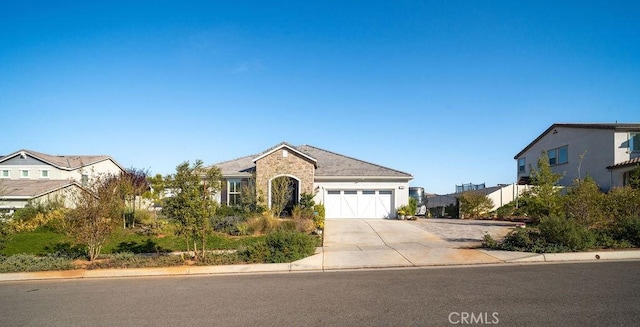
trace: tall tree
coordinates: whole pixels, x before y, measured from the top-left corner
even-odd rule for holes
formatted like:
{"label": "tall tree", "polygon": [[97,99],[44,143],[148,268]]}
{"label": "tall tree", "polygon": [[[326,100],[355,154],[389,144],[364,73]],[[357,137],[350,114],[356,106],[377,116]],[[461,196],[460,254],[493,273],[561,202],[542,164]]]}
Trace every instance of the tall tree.
{"label": "tall tree", "polygon": [[[213,196],[220,190],[221,182],[221,172],[217,167],[205,168],[201,160],[197,160],[192,166],[188,161],[176,166],[176,173],[169,176],[166,181],[167,185],[174,194],[168,198],[163,209],[165,215],[179,224],[181,233],[185,237],[187,245],[187,251],[190,251],[190,245],[192,241],[194,255],[196,260],[205,259],[206,251],[206,236],[210,229],[210,220],[215,214],[217,204]],[[198,253],[198,243],[201,243],[201,251]]]}
{"label": "tall tree", "polygon": [[69,236],[73,238],[75,243],[86,247],[90,262],[94,260],[101,254],[102,247],[107,239],[118,225],[118,218],[124,209],[118,190],[121,182],[120,176],[105,175],[94,178],[91,184],[84,187],[78,192],[76,202],[76,207],[70,211],[66,218],[66,230]]}

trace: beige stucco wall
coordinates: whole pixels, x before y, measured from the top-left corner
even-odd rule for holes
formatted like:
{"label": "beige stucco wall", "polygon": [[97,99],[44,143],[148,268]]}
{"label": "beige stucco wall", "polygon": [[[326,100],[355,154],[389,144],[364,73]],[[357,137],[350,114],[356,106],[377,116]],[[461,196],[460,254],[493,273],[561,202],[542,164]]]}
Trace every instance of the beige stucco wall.
{"label": "beige stucco wall", "polygon": [[[611,176],[606,167],[614,163],[614,131],[610,129],[597,129],[556,127],[557,134],[551,131],[544,136],[521,156],[526,158],[525,173],[518,173],[518,178],[522,176],[530,176],[530,166],[536,168],[537,160],[543,150],[547,151],[556,148],[568,145],[568,163],[552,166],[552,170],[556,173],[563,174],[559,185],[570,186],[579,175],[583,178],[588,174],[595,180],[602,189],[607,190],[611,187]],[[580,174],[577,170],[580,165]],[[580,159],[584,153],[584,159]]]}
{"label": "beige stucco wall", "polygon": [[[97,163],[89,165],[80,169],[70,171],[61,169],[44,163],[39,165],[3,165],[1,169],[6,169],[10,171],[10,179],[23,179],[20,175],[20,170],[29,170],[30,174],[28,179],[33,180],[74,180],[81,183],[83,174],[88,174],[91,179],[98,175],[118,174],[122,171],[119,166],[115,164],[112,160],[104,160]],[[41,177],[41,170],[49,170],[49,177],[45,178]]]}
{"label": "beige stucco wall", "polygon": [[[269,183],[273,178],[281,176],[287,176],[295,178],[300,181],[299,190],[300,193],[313,193],[313,187],[315,168],[314,163],[308,159],[292,151],[284,149],[279,149],[256,161],[256,189],[263,194],[270,205]],[[285,156],[282,152],[287,151]]]}
{"label": "beige stucco wall", "polygon": [[523,185],[511,184],[503,187],[487,195],[487,197],[493,201],[494,206],[489,211],[493,211],[513,201],[517,198],[526,190],[530,189],[530,185]]}

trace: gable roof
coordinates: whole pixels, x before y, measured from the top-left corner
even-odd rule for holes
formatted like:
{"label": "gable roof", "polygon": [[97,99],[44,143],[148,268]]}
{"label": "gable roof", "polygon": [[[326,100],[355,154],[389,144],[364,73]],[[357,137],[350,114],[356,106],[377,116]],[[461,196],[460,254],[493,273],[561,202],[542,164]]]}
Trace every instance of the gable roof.
{"label": "gable roof", "polygon": [[519,153],[514,156],[514,159],[518,159],[518,158],[546,135],[550,132],[555,128],[560,127],[572,128],[595,129],[625,130],[633,130],[640,129],[640,123],[554,123],[523,149]]}
{"label": "gable roof", "polygon": [[308,145],[295,146],[283,142],[257,155],[251,155],[215,164],[213,165],[220,168],[224,176],[229,177],[249,177],[255,169],[255,161],[274,151],[286,147],[305,157],[313,161],[316,165],[315,177],[327,178],[368,177],[412,179],[413,175],[404,172],[375,164],[357,159],[332,152]]}
{"label": "gable roof", "polygon": [[295,147],[291,145],[286,142],[283,142],[271,148],[262,153],[261,155],[254,159],[253,160],[254,163],[263,158],[269,155],[274,152],[284,148],[286,148],[298,154],[304,158],[312,162],[316,165],[318,161],[314,158],[300,151]]}
{"label": "gable roof", "polygon": [[23,154],[27,154],[32,157],[63,170],[73,170],[107,160],[110,160],[124,172],[124,168],[122,167],[114,160],[110,156],[104,155],[51,155],[24,149],[22,149],[3,157],[0,157],[0,162],[2,162],[19,155]]}
{"label": "gable roof", "polygon": [[0,186],[3,190],[3,193],[0,197],[6,199],[14,198],[25,199],[38,197],[58,190],[70,186],[82,187],[78,183],[72,180],[8,180],[2,180]]}

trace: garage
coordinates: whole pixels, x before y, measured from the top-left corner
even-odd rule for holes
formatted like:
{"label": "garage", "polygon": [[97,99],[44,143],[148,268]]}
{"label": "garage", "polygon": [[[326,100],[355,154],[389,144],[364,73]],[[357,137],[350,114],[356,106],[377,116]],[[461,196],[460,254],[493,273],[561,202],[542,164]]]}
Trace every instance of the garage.
{"label": "garage", "polygon": [[387,218],[393,215],[393,199],[394,197],[393,190],[376,190],[367,189],[363,190],[327,190],[324,199],[326,218]]}

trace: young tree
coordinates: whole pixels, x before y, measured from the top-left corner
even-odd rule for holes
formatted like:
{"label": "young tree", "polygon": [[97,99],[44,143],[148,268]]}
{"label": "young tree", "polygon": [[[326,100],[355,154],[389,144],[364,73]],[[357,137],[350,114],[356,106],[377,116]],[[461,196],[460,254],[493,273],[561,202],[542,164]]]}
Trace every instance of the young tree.
{"label": "young tree", "polygon": [[561,214],[562,210],[560,189],[557,185],[562,175],[554,173],[551,169],[547,152],[543,151],[537,162],[537,169],[532,169],[531,178],[533,186],[528,192],[524,192],[519,201],[524,206],[523,210],[535,220],[554,214],[556,215]]}
{"label": "young tree", "polygon": [[460,210],[463,218],[475,218],[487,213],[493,208],[493,201],[484,194],[480,192],[474,191],[468,191],[461,194],[459,198],[460,204]]}
{"label": "young tree", "polygon": [[263,210],[264,206],[264,200],[263,195],[258,193],[256,185],[256,176],[254,171],[252,176],[247,182],[242,184],[240,192],[240,206],[245,213],[255,212],[259,212]]}
{"label": "young tree", "polygon": [[65,227],[68,234],[74,239],[75,243],[86,247],[90,262],[95,260],[101,252],[102,247],[107,239],[118,225],[118,218],[124,209],[124,205],[119,195],[118,190],[121,182],[119,176],[98,176],[88,185],[81,189],[77,195],[76,203],[76,207],[70,211],[66,217]]}
{"label": "young tree", "polygon": [[161,201],[163,197],[166,186],[165,179],[161,174],[157,174],[154,176],[147,176],[147,182],[150,187],[148,189],[143,195],[144,198],[149,199],[153,202],[154,210],[153,209],[154,215],[154,219],[157,226],[157,211],[154,209],[159,206]]}
{"label": "young tree", "polygon": [[[210,229],[210,220],[215,214],[217,204],[213,197],[215,193],[219,192],[221,183],[221,172],[217,167],[205,168],[201,160],[197,160],[192,166],[187,161],[177,166],[175,174],[168,176],[167,185],[175,194],[167,199],[163,212],[171,219],[179,223],[181,233],[185,236],[188,252],[191,240],[193,243],[193,249],[196,260],[205,259],[206,249],[206,236]],[[201,252],[198,254],[198,245],[201,241]]]}
{"label": "young tree", "polygon": [[292,195],[293,191],[291,187],[291,181],[289,177],[285,176],[274,178],[271,182],[271,207],[273,215],[277,217],[281,215],[285,208],[288,202]]}
{"label": "young tree", "polygon": [[[121,183],[120,187],[120,191],[124,200],[132,204],[131,227],[135,227],[135,214],[138,197],[140,197],[149,190],[149,184],[147,180],[148,170],[144,169],[137,169],[132,167],[123,172],[120,179]],[[127,228],[126,215],[123,215],[123,219],[124,227]]]}

